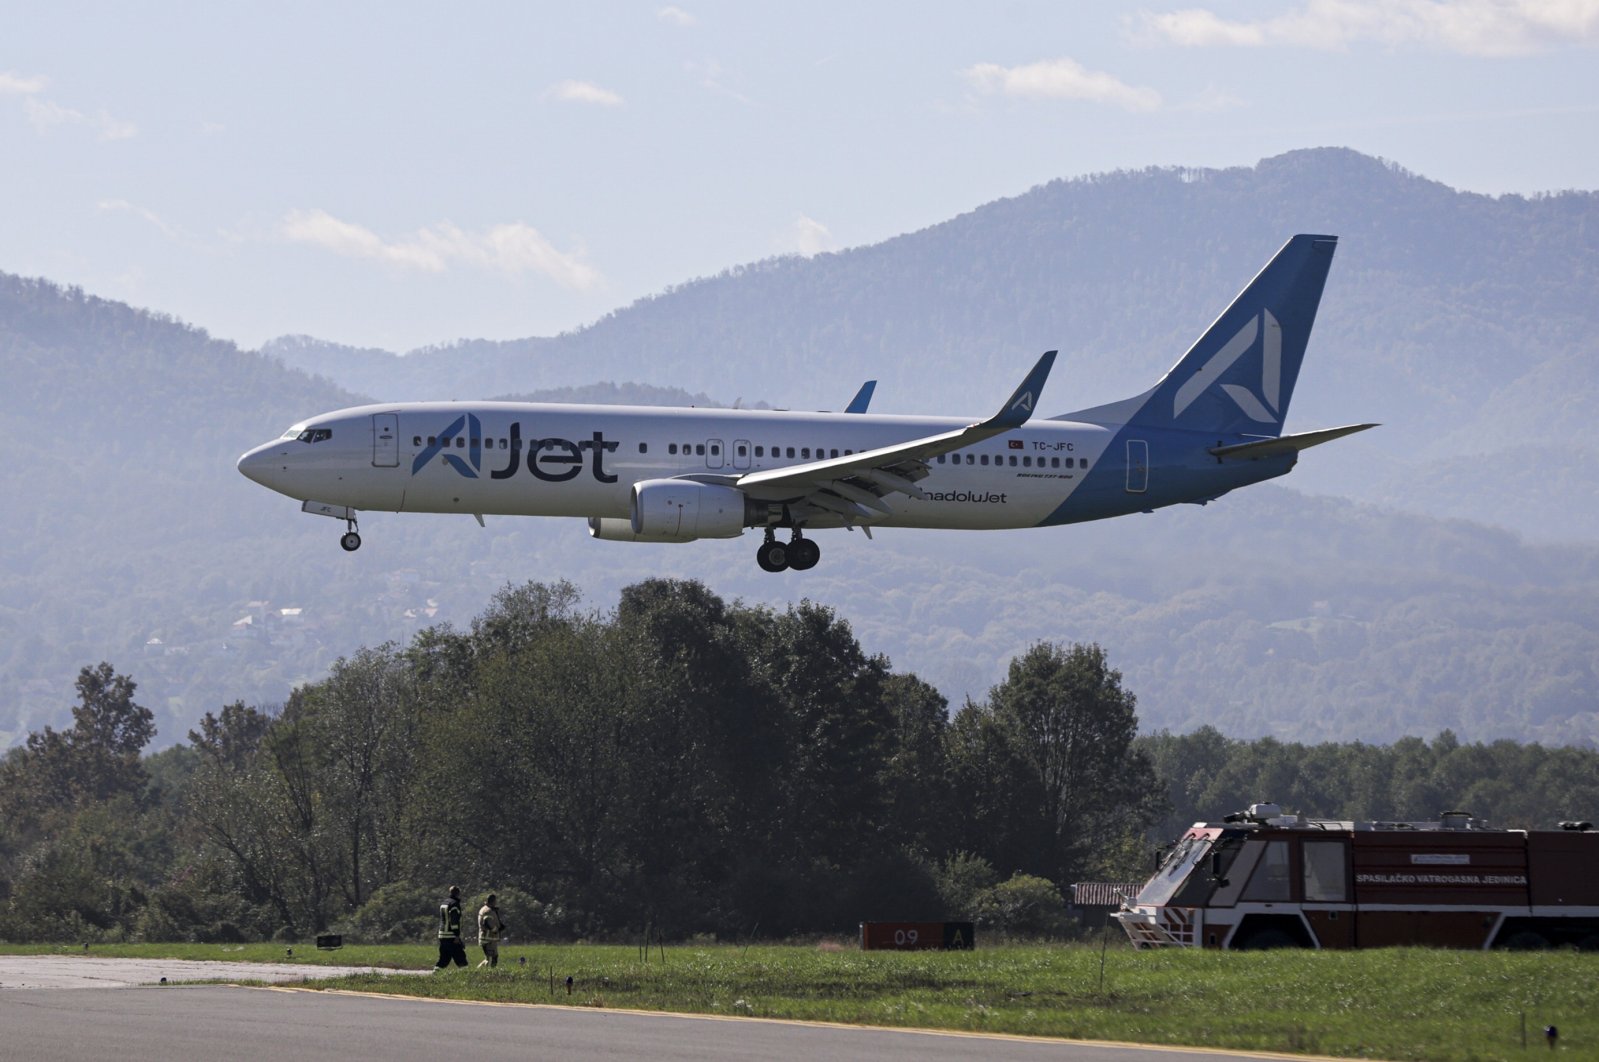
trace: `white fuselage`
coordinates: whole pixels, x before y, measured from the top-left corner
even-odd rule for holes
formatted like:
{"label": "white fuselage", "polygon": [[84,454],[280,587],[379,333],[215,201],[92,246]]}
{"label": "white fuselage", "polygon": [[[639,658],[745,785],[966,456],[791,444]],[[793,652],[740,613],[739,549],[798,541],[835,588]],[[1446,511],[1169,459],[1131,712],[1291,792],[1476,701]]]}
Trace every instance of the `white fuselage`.
{"label": "white fuselage", "polygon": [[[732,477],[866,451],[959,428],[969,421],[957,418],[746,410],[452,402],[353,407],[309,419],[240,459],[241,472],[293,498],[377,511],[627,518],[634,483],[684,477]],[[974,529],[1026,528],[1046,522],[1085,480],[1113,437],[1106,426],[1037,420],[1013,431],[930,462],[930,475],[918,482],[922,497],[895,496],[874,526]],[[784,490],[751,493],[758,501],[783,502]],[[317,441],[300,441],[308,433],[327,434]]]}

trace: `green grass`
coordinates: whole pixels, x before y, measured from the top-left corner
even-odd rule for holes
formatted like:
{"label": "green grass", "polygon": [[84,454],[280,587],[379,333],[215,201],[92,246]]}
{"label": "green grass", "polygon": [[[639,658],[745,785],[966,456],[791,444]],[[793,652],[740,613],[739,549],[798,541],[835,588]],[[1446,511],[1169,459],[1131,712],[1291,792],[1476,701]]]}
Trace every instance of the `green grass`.
{"label": "green grass", "polygon": [[[1493,953],[1390,949],[1362,952],[1137,952],[1118,945],[1107,953],[1101,988],[1099,949],[1085,945],[996,947],[965,953],[873,953],[794,946],[673,946],[643,962],[636,946],[506,946],[498,971],[470,968],[437,975],[357,975],[317,983],[327,987],[432,997],[707,1013],[1399,1059],[1480,1060],[1543,1057],[1542,1026],[1559,1025],[1562,1057],[1599,1059],[1599,955],[1571,953]],[[430,965],[436,950],[425,946],[349,947],[330,953],[296,945],[293,962],[416,968]],[[138,945],[94,947],[91,954],[283,962],[283,946]],[[11,952],[78,953],[65,948],[6,948]],[[1524,1013],[1529,1047],[1523,1052],[1519,1030]],[[567,975],[575,980],[570,997],[563,984]]]}

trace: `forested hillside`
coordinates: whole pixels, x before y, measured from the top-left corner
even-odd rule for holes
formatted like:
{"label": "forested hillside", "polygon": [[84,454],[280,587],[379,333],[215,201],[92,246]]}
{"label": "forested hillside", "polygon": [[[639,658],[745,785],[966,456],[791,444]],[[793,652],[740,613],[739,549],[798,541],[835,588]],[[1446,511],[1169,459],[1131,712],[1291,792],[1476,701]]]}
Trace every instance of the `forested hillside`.
{"label": "forested hillside", "polygon": [[519,941],[706,934],[734,940],[851,932],[860,919],[976,919],[984,932],[1048,933],[1060,927],[1062,894],[1074,880],[1132,880],[1147,872],[1153,847],[1187,825],[1269,797],[1310,815],[1427,819],[1461,806],[1508,826],[1548,826],[1555,817],[1591,819],[1599,794],[1599,751],[1461,742],[1451,734],[1387,746],[1229,740],[1212,729],[1136,738],[1138,694],[1099,645],[1039,643],[1009,659],[998,684],[955,710],[916,674],[895,670],[838,612],[807,602],[774,610],[729,602],[696,581],[653,579],[625,587],[613,604],[583,600],[567,582],[506,587],[465,628],[429,627],[404,644],[364,647],[277,706],[236,702],[205,714],[180,746],[148,754],[154,715],[138,702],[137,679],[104,663],[79,670],[70,726],[33,732],[0,763],[0,939],[34,941],[303,939],[331,927],[360,942],[426,940],[443,885],[499,894]]}
{"label": "forested hillside", "polygon": [[[864,377],[883,375],[875,406],[988,410],[1044,342],[989,349],[994,362],[944,361],[923,317],[1013,336],[1067,313],[1083,348],[1057,368],[1045,405],[1063,409],[1136,389],[1162,368],[1279,243],[1278,229],[1335,227],[1282,215],[1290,198],[1388,218],[1383,231],[1344,235],[1290,424],[1309,427],[1393,414],[1383,428],[1307,452],[1292,477],[1200,506],[1052,530],[983,535],[902,531],[827,536],[819,569],[775,577],[756,571],[750,538],[675,546],[593,542],[579,521],[365,515],[360,553],[337,549],[338,523],[306,514],[235,473],[236,456],[306,415],[356,401],[351,393],[173,320],[38,281],[0,275],[0,420],[15,457],[0,469],[8,544],[0,553],[0,744],[66,719],[75,669],[91,659],[136,672],[162,748],[226,702],[277,703],[362,645],[401,641],[438,622],[462,624],[502,585],[563,576],[600,601],[651,575],[701,579],[727,599],[782,608],[801,598],[844,610],[868,643],[960,704],[1001,679],[1005,661],[1039,640],[1101,643],[1140,693],[1144,726],[1184,732],[1208,723],[1234,738],[1387,741],[1451,729],[1464,740],[1599,741],[1599,549],[1588,530],[1596,462],[1585,455],[1588,367],[1573,336],[1593,310],[1590,195],[1528,200],[1466,196],[1348,152],[1309,152],[1211,174],[1158,171],[1057,183],[875,249],[764,264],[668,292],[554,343],[586,376],[494,377],[495,351],[477,348],[443,395],[530,393],[554,399],[842,406]],[[893,378],[856,332],[828,333],[829,314],[846,305],[907,341],[902,365],[943,366]],[[1560,415],[1512,447],[1494,431],[1540,402]],[[735,309],[759,322],[766,353],[726,355]],[[1381,504],[1316,494],[1342,484],[1391,479],[1404,485]],[[1043,284],[1024,256],[1047,249],[1069,283]],[[1064,233],[1097,234],[1100,266],[1072,257]],[[817,355],[791,372],[771,329],[786,321],[793,348]],[[1430,433],[1459,438],[1458,455],[1423,467]],[[1149,217],[1177,204],[1196,214],[1164,233]],[[991,290],[1040,296],[1029,308],[980,301]],[[1390,250],[1381,271],[1362,261],[1361,238]],[[1533,543],[1487,524],[1544,526]],[[1009,266],[991,243],[990,224],[1009,234]],[[1478,524],[1431,514],[1487,508]],[[706,342],[674,362],[696,328]]]}
{"label": "forested hillside", "polygon": [[1045,348],[1059,347],[1064,357],[1041,403],[1045,414],[1065,412],[1140,392],[1166,370],[1291,233],[1336,233],[1341,241],[1289,423],[1295,429],[1380,420],[1384,431],[1317,454],[1300,475],[1310,489],[1506,526],[1539,539],[1588,538],[1599,510],[1599,461],[1586,432],[1599,408],[1599,197],[1587,191],[1529,198],[1467,194],[1346,149],[1294,151],[1252,166],[1221,170],[1153,169],[1055,181],[916,233],[835,254],[770,260],[682,284],[571,334],[506,343],[471,341],[394,356],[324,346],[302,338],[270,345],[284,359],[382,397],[475,396],[625,378],[731,395],[757,393],[781,406],[835,408],[863,377],[881,379],[876,406],[886,411],[982,414]]}

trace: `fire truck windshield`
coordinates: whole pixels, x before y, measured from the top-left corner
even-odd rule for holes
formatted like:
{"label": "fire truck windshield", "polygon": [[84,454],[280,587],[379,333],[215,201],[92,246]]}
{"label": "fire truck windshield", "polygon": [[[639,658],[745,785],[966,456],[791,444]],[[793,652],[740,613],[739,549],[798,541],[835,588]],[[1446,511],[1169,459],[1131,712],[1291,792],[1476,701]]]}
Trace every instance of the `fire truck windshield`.
{"label": "fire truck windshield", "polygon": [[1177,890],[1187,881],[1195,867],[1204,859],[1213,844],[1211,838],[1200,836],[1189,836],[1184,838],[1173,848],[1154,875],[1145,885],[1138,895],[1137,902],[1139,906],[1159,906],[1168,903]]}

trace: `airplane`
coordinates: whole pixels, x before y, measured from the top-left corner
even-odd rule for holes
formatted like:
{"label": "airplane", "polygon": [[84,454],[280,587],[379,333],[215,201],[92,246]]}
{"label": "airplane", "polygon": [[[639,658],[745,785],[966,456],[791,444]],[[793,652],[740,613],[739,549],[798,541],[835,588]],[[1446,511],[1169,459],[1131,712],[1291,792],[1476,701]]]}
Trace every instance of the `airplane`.
{"label": "airplane", "polygon": [[1336,236],[1303,234],[1292,237],[1160,381],[1136,397],[1042,420],[1032,417],[1057,352],[1046,352],[996,413],[984,420],[866,413],[875,380],[866,384],[844,413],[491,402],[382,403],[338,410],[309,418],[239,458],[238,470],[253,481],[302,502],[302,511],[345,520],[344,550],[359,549],[358,511],[449,513],[542,516],[584,518],[593,537],[611,541],[677,543],[763,532],[756,563],[767,572],[816,566],[821,550],[809,533],[826,529],[927,528],[988,530],[1051,526],[1146,512],[1177,503],[1206,503],[1240,487],[1284,475],[1296,465],[1300,451],[1377,425],[1364,423],[1284,436],[1282,429],[1336,245]]}

